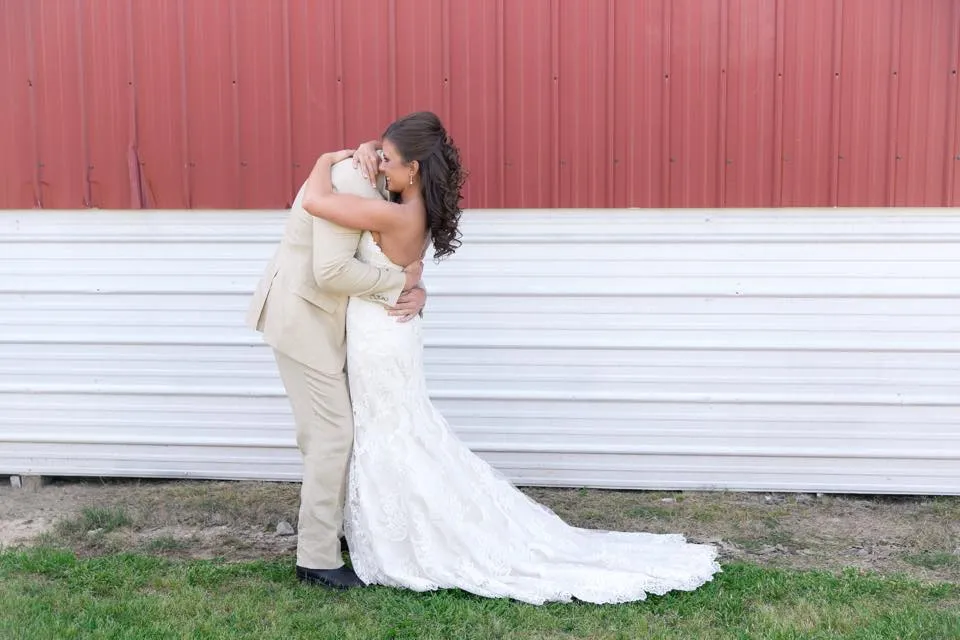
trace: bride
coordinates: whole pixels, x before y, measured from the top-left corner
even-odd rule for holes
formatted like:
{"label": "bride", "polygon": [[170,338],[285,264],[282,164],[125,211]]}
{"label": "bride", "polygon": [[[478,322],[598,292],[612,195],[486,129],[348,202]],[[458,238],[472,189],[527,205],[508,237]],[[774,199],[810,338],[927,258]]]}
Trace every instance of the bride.
{"label": "bride", "polygon": [[[576,599],[596,603],[615,603],[646,599],[645,595],[696,589],[720,571],[714,547],[687,543],[682,536],[588,530],[569,526],[549,509],[531,500],[462,443],[430,401],[425,381],[420,317],[398,323],[382,305],[351,297],[347,311],[347,365],[356,432],[344,512],[344,528],[354,570],[363,582],[423,591],[455,587],[481,596],[510,598],[535,604]],[[450,255],[460,245],[458,228],[463,172],[458,151],[436,115],[419,111],[395,121],[385,130],[379,150],[371,142],[357,149],[355,162],[372,182],[377,171],[384,174],[391,201],[335,193],[328,167],[355,155],[351,149],[329,154],[308,180],[302,205],[307,212],[342,226],[364,231],[357,257],[375,266],[397,270],[420,259],[430,241],[438,259]]]}

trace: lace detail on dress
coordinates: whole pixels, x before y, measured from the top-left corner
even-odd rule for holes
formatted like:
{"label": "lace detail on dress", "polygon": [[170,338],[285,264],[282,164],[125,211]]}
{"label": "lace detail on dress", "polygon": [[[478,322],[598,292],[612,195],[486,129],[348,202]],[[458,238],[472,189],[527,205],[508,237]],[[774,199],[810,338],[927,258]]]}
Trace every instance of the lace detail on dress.
{"label": "lace detail on dress", "polygon": [[[349,382],[355,422],[355,443],[346,496],[344,530],[350,546],[353,568],[365,582],[420,591],[456,587],[486,597],[507,597],[534,604],[577,599],[597,603],[615,603],[645,599],[647,593],[662,594],[672,590],[694,590],[720,571],[713,546],[686,543],[684,536],[597,531],[570,527],[551,511],[516,489],[505,477],[472,452],[457,437],[429,399],[425,380],[420,318],[399,324],[377,304],[353,297],[347,311]],[[365,233],[358,257],[377,266],[401,269],[386,258],[369,233]]]}

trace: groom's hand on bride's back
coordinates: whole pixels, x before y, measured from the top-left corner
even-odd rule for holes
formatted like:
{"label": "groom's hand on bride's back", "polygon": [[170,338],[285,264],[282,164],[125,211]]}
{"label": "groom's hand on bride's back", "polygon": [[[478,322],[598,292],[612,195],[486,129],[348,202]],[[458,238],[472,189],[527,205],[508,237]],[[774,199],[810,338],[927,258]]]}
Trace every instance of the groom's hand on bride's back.
{"label": "groom's hand on bride's back", "polygon": [[398,299],[396,305],[389,309],[389,315],[396,317],[399,322],[408,322],[421,313],[425,305],[427,295],[424,288],[418,286],[404,291]]}

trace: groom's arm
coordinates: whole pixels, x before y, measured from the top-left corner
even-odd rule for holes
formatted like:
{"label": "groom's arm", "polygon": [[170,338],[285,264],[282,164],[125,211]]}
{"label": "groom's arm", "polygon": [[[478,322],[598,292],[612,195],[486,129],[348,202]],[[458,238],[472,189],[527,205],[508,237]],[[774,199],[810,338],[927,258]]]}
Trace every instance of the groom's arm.
{"label": "groom's arm", "polygon": [[348,296],[365,297],[373,301],[390,306],[395,305],[403,290],[408,287],[411,275],[391,269],[379,268],[361,261],[355,257],[360,237],[360,232],[338,226],[316,218],[313,222],[313,275],[319,287],[323,290]]}

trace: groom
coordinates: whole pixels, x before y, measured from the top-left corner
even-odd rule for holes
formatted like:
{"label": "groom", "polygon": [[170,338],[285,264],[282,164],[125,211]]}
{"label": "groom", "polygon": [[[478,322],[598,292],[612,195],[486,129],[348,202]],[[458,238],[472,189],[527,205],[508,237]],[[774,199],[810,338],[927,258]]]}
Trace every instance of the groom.
{"label": "groom", "polygon": [[[287,217],[283,238],[256,289],[247,317],[247,326],[263,333],[264,341],[271,346],[293,412],[297,441],[303,464],[296,575],[302,581],[339,589],[363,585],[352,569],[344,566],[339,537],[342,526],[347,471],[353,442],[353,419],[345,372],[346,348],[345,318],[348,296],[359,296],[393,308],[392,315],[411,318],[422,310],[427,295],[418,285],[422,272],[422,261],[409,266],[402,272],[374,267],[355,259],[361,233],[309,215],[301,206],[304,193],[302,186]],[[333,166],[333,185],[339,192],[373,198],[384,198],[382,183],[376,189],[348,159]]]}

